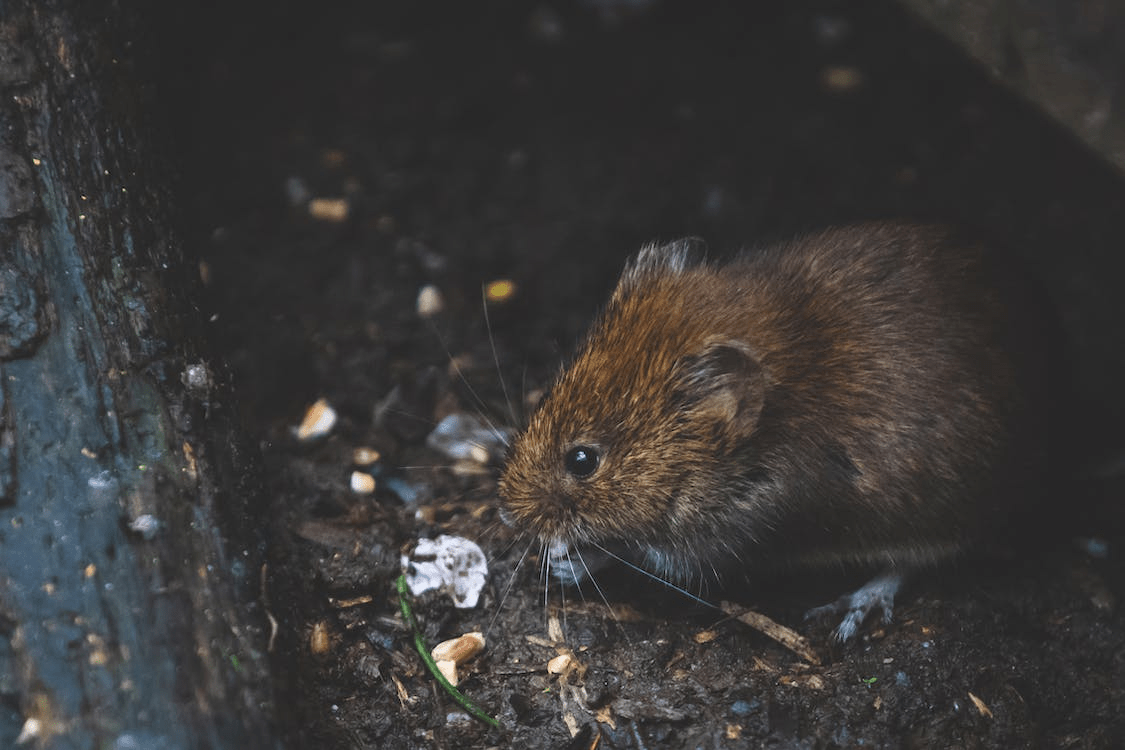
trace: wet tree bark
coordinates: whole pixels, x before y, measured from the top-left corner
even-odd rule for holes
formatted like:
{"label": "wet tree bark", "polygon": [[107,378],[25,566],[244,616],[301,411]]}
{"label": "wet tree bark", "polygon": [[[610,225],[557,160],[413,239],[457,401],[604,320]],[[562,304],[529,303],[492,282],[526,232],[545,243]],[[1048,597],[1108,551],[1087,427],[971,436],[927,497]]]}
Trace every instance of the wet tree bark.
{"label": "wet tree bark", "polygon": [[176,234],[167,174],[152,144],[144,44],[151,44],[136,6],[125,0],[20,0],[0,4],[0,389],[0,747],[99,748],[184,748],[275,747],[265,656],[268,622],[259,600],[261,544],[254,538],[254,485],[219,382],[203,351],[201,314],[194,305],[200,281]]}

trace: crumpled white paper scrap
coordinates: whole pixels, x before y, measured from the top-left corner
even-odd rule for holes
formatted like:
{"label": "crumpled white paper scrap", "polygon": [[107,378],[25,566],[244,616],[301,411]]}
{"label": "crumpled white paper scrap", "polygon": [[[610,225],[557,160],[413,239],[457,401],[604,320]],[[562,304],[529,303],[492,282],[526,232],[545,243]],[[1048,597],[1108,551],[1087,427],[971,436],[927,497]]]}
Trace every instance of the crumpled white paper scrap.
{"label": "crumpled white paper scrap", "polygon": [[465,538],[448,535],[440,535],[434,540],[424,538],[419,540],[412,553],[401,557],[401,566],[411,593],[416,596],[434,589],[442,590],[450,596],[457,608],[472,608],[476,606],[487,577],[487,563],[483,552],[477,544]]}

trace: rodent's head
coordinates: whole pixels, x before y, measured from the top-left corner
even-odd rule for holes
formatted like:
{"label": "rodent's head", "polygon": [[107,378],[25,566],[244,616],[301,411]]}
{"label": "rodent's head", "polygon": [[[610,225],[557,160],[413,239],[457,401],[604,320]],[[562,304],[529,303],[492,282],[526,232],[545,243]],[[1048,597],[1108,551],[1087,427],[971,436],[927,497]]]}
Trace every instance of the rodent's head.
{"label": "rodent's head", "polygon": [[566,368],[514,444],[500,483],[500,494],[517,524],[538,534],[544,541],[570,543],[623,541],[645,547],[690,552],[700,534],[715,530],[724,515],[718,506],[723,504],[724,456],[743,445],[756,428],[765,393],[763,370],[751,346],[714,323],[730,316],[729,292],[711,266],[692,260],[688,243],[645,247],[627,267],[605,311],[593,327],[574,362]]}

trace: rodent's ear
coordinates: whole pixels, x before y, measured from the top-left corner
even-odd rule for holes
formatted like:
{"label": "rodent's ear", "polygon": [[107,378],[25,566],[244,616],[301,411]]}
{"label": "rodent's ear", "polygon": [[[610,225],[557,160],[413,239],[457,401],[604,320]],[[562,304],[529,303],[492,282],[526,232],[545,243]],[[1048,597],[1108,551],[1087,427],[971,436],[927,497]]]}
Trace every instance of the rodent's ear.
{"label": "rodent's ear", "polygon": [[694,415],[713,420],[736,434],[748,437],[754,430],[763,407],[765,392],[765,380],[760,361],[749,346],[737,340],[722,339],[709,341],[699,353],[683,358],[677,366],[675,392],[682,408]]}
{"label": "rodent's ear", "polygon": [[627,263],[619,283],[619,289],[629,289],[642,280],[656,275],[680,273],[703,262],[705,245],[700,238],[686,238],[665,244],[651,243],[645,246]]}

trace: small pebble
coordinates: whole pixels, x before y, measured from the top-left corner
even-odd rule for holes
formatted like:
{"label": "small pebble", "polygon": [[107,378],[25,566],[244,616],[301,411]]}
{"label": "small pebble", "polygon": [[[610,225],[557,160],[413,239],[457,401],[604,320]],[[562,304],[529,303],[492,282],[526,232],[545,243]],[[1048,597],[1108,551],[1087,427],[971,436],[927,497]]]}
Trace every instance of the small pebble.
{"label": "small pebble", "polygon": [[444,301],[440,291],[435,285],[425,285],[418,293],[416,304],[416,309],[417,313],[420,317],[427,318],[432,317],[440,313],[444,308]]}

